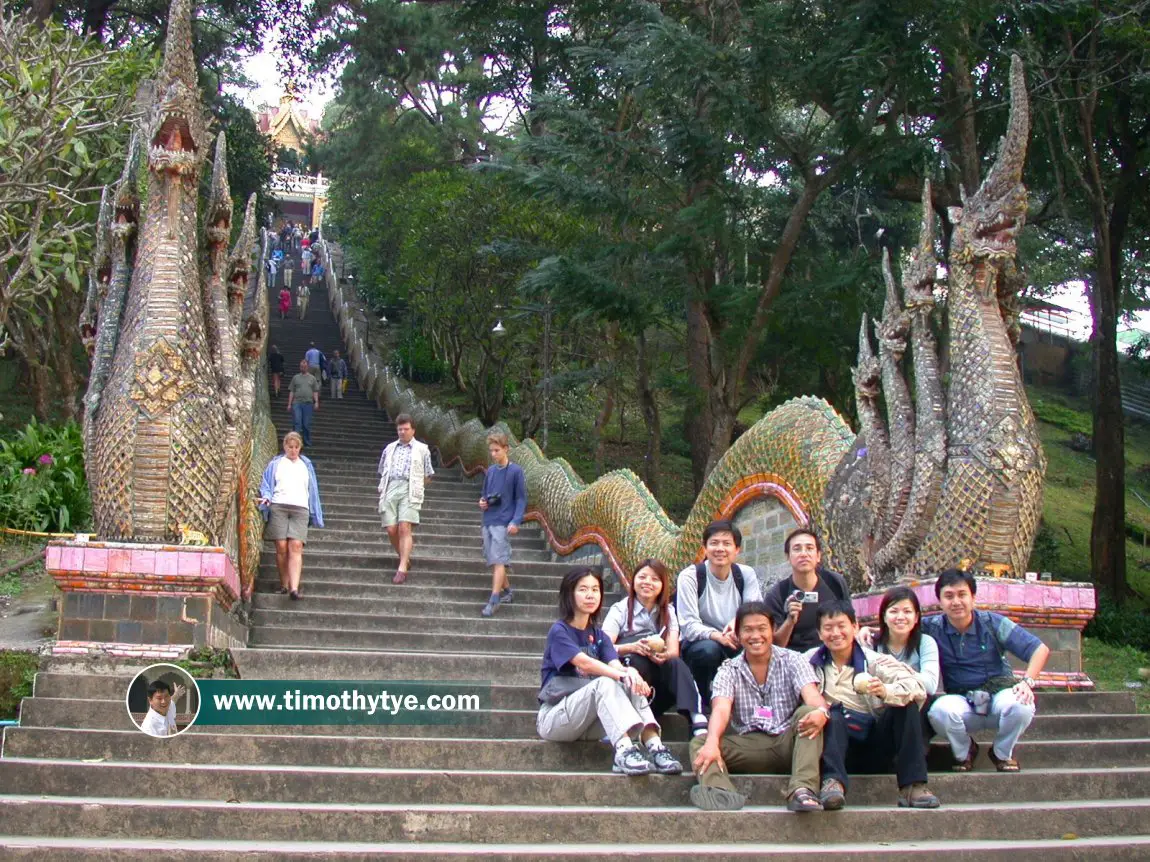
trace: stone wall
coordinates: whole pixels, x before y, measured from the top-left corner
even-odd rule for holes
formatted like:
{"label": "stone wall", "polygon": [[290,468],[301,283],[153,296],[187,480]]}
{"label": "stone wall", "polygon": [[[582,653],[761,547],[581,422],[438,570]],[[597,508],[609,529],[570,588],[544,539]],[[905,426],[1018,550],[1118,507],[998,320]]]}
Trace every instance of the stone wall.
{"label": "stone wall", "polygon": [[743,534],[743,548],[738,562],[754,567],[759,576],[765,590],[790,573],[790,567],[783,552],[783,543],[786,535],[798,525],[788,509],[775,497],[763,497],[753,501],[739,510],[733,521]]}

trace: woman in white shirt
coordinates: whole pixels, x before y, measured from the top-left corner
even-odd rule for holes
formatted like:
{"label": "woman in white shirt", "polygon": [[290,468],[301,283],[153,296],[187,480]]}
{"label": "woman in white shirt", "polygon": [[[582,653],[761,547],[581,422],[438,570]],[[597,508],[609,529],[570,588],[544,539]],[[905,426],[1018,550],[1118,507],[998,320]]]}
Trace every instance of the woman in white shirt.
{"label": "woman in white shirt", "polygon": [[631,577],[627,597],[611,607],[603,624],[603,632],[614,644],[623,664],[635,668],[655,692],[650,705],[654,715],[659,716],[672,709],[683,714],[691,726],[693,734],[706,733],[706,722],[698,690],[690,670],[680,656],[679,622],[671,599],[670,575],[666,567],[660,560],[645,559],[635,570]]}
{"label": "woman in white shirt", "polygon": [[879,628],[874,647],[877,652],[888,654],[911,668],[922,683],[929,698],[938,692],[940,678],[940,667],[938,647],[932,637],[921,632],[921,610],[919,601],[913,590],[904,586],[896,586],[886,592],[881,600],[878,617]]}
{"label": "woman in white shirt", "polygon": [[309,523],[317,527],[323,527],[322,509],[315,472],[311,460],[301,454],[303,439],[297,432],[289,432],[283,439],[284,454],[274,457],[264,471],[260,491],[260,507],[267,519],[264,537],[275,541],[277,565],[281,583],[280,594],[290,594],[292,601],[300,598],[299,587],[302,570],[302,551],[307,539]]}

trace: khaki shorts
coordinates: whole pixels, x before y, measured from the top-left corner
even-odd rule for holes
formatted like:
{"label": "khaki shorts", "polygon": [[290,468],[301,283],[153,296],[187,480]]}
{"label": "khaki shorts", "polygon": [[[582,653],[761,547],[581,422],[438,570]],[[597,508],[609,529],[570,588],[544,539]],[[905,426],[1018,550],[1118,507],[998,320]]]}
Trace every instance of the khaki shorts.
{"label": "khaki shorts", "polygon": [[386,494],[380,512],[383,527],[394,526],[401,522],[416,524],[420,523],[420,513],[418,505],[413,505],[409,499],[409,484],[407,480],[389,479]]}
{"label": "khaki shorts", "polygon": [[309,510],[303,507],[272,503],[270,507],[270,516],[264,535],[266,539],[277,540],[296,539],[306,544],[308,532]]}

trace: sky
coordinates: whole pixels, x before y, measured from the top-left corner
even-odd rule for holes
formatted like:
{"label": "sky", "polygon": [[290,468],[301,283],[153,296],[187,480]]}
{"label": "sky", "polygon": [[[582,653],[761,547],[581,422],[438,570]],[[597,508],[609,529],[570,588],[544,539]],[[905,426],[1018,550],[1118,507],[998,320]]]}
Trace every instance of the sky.
{"label": "sky", "polygon": [[[276,57],[267,47],[273,43],[274,35],[265,40],[265,49],[247,60],[244,65],[244,72],[257,86],[254,90],[246,91],[231,87],[227,89],[242,100],[245,105],[255,112],[261,105],[268,104],[276,107],[284,91],[284,85],[276,68]],[[302,90],[297,94],[309,116],[318,120],[322,115],[323,106],[334,97],[330,90],[317,87],[311,90]]]}

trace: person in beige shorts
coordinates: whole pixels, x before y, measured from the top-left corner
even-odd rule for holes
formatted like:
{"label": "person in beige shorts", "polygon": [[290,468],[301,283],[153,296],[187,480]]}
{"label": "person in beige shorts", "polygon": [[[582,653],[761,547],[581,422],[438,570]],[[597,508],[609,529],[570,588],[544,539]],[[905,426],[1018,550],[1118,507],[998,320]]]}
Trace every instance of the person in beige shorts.
{"label": "person in beige shorts", "polygon": [[399,585],[406,581],[413,545],[412,527],[420,521],[419,513],[424,497],[424,487],[434,473],[429,448],[423,443],[414,439],[415,431],[412,419],[408,414],[399,414],[395,419],[398,439],[384,448],[377,470],[381,478],[378,485],[379,499],[378,510],[389,540],[399,559],[393,583]]}
{"label": "person in beige shorts", "polygon": [[307,540],[309,523],[319,528],[323,527],[322,507],[314,468],[311,460],[301,454],[303,439],[294,431],[285,435],[283,445],[284,453],[270,460],[261,480],[259,505],[267,521],[263,538],[275,541],[277,567],[281,583],[279,594],[290,594],[291,600],[298,600],[301,575],[303,547]]}

